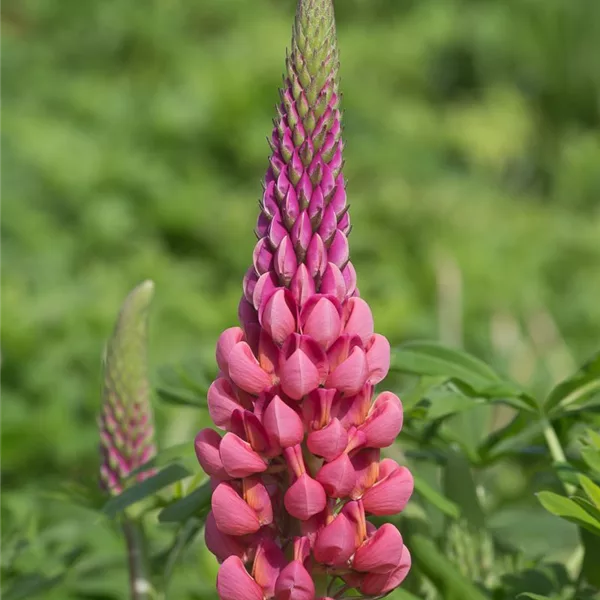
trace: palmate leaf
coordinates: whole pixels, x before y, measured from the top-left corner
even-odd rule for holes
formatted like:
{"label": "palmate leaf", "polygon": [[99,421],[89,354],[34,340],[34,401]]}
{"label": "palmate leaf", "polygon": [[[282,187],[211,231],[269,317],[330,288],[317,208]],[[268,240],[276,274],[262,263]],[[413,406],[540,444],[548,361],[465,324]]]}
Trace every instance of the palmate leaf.
{"label": "palmate leaf", "polygon": [[103,512],[108,516],[113,518],[130,506],[148,498],[174,483],[192,475],[192,472],[179,463],[175,463],[168,466],[154,475],[126,489],[120,494],[110,499],[103,508]]}
{"label": "palmate leaf", "polygon": [[590,512],[589,508],[595,508],[591,503],[579,498],[567,498],[558,494],[548,491],[544,491],[537,494],[538,499],[544,508],[551,513],[576,524],[600,536],[600,510],[596,516]]}
{"label": "palmate leaf", "polygon": [[206,482],[189,493],[184,497],[177,500],[166,507],[159,513],[158,520],[163,523],[184,522],[193,517],[199,519],[203,519],[209,511],[212,492],[212,488],[210,482]]}
{"label": "palmate leaf", "polygon": [[559,384],[550,392],[544,404],[545,409],[550,416],[554,416],[558,413],[571,409],[589,406],[591,401],[600,403],[600,352],[594,356],[572,376]]}

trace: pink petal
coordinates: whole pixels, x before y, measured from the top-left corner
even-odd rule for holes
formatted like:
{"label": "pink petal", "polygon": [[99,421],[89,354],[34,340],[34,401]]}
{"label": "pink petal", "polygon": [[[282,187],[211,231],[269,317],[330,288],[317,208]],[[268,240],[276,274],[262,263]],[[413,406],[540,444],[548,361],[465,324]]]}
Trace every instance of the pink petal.
{"label": "pink petal", "polygon": [[347,496],[355,486],[356,476],[353,466],[347,454],[343,453],[333,461],[324,464],[318,472],[315,479],[322,485],[327,495],[333,498],[341,498]]}
{"label": "pink petal", "polygon": [[243,440],[234,433],[228,432],[221,441],[219,452],[222,463],[225,470],[230,477],[237,478],[242,478],[257,473],[266,471],[267,466],[259,454],[252,449],[251,445]]}
{"label": "pink petal", "polygon": [[355,533],[354,526],[344,513],[340,513],[325,527],[318,534],[313,549],[314,557],[317,562],[324,564],[334,566],[341,566],[345,564],[354,552],[356,548],[355,541]]}
{"label": "pink petal", "polygon": [[345,398],[340,404],[340,409],[338,413],[338,417],[344,428],[348,429],[351,427],[361,425],[365,420],[370,409],[373,390],[373,386],[367,382],[361,389],[358,394],[350,398]]}
{"label": "pink petal", "polygon": [[279,288],[263,303],[259,312],[259,319],[260,323],[273,339],[275,343],[281,345],[296,328],[296,315],[297,309],[292,294],[289,290],[283,288]]}
{"label": "pink petal", "polygon": [[242,286],[245,299],[249,302],[253,302],[254,293],[258,280],[258,276],[255,271],[254,267],[249,267],[244,276]]}
{"label": "pink petal", "polygon": [[300,321],[303,333],[310,336],[322,346],[326,350],[333,344],[340,334],[341,330],[341,319],[340,315],[341,309],[340,305],[336,298],[332,296],[315,295],[308,300],[301,313]]}
{"label": "pink petal", "polygon": [[321,237],[318,233],[313,235],[307,251],[305,262],[309,273],[314,279],[318,276],[322,277],[327,266],[327,258],[325,246]]}
{"label": "pink petal", "polygon": [[286,360],[280,372],[280,382],[283,392],[291,398],[295,400],[299,400],[304,396],[319,386],[319,372],[317,368],[306,354],[299,348]]}
{"label": "pink petal", "polygon": [[400,564],[396,569],[389,573],[385,574],[369,574],[364,578],[360,587],[360,591],[364,594],[370,596],[376,596],[385,594],[399,586],[406,577],[411,567],[411,557],[408,549],[404,546],[401,559]]}
{"label": "pink petal", "polygon": [[271,270],[273,259],[273,253],[272,253],[266,238],[262,238],[258,240],[253,252],[253,263],[256,274],[261,275]]}
{"label": "pink petal", "polygon": [[280,449],[277,445],[273,444],[267,433],[265,428],[256,414],[246,410],[243,414],[243,424],[245,436],[253,450],[267,457],[272,457],[280,454]]}
{"label": "pink petal", "polygon": [[221,428],[229,429],[232,413],[242,407],[236,397],[231,383],[223,377],[219,377],[210,385],[207,395],[208,410],[211,418],[216,425]]}
{"label": "pink petal", "polygon": [[369,372],[369,381],[375,385],[384,379],[389,371],[390,366],[391,354],[389,341],[383,335],[375,334],[366,349],[366,353]]}
{"label": "pink petal", "polygon": [[217,343],[216,356],[217,363],[221,371],[228,374],[228,360],[229,354],[235,345],[244,338],[244,333],[240,327],[232,327],[225,330],[220,336]]}
{"label": "pink petal", "polygon": [[328,251],[328,260],[342,270],[346,265],[349,259],[349,247],[347,237],[340,229],[336,229]]}
{"label": "pink petal", "polygon": [[245,477],[242,482],[243,488],[243,497],[248,506],[255,512],[261,526],[268,525],[273,522],[273,511],[271,498],[266,487],[258,477]]}
{"label": "pink petal", "polygon": [[320,483],[311,478],[308,474],[304,473],[292,484],[285,494],[284,499],[285,508],[290,515],[303,521],[320,512],[326,507],[326,495],[324,490]]}
{"label": "pink petal", "polygon": [[313,430],[320,429],[327,425],[331,419],[331,413],[333,401],[336,393],[334,389],[317,388],[306,397],[302,403],[303,417],[305,424],[309,430]]}
{"label": "pink petal", "polygon": [[358,571],[377,573],[388,573],[398,567],[401,561],[402,553],[404,548],[402,536],[396,527],[390,523],[385,523],[369,538],[357,549],[353,559],[352,566]]}
{"label": "pink petal", "polygon": [[307,439],[307,444],[309,451],[316,455],[323,457],[326,461],[330,462],[337,458],[343,452],[347,445],[348,441],[348,436],[346,431],[338,419],[332,419],[327,426],[320,430],[311,432]]}
{"label": "pink petal", "polygon": [[263,600],[263,592],[261,588],[247,572],[240,558],[236,556],[231,556],[224,561],[219,570],[217,577],[217,588],[219,596],[221,600]]}
{"label": "pink petal", "polygon": [[265,538],[260,543],[256,551],[253,566],[252,575],[263,590],[264,597],[271,598],[274,596],[276,583],[281,571],[287,562],[281,549],[272,540]]}
{"label": "pink petal", "polygon": [[374,332],[374,323],[372,313],[370,307],[364,300],[354,297],[347,300],[344,310],[344,333],[352,335],[358,335],[365,347],[370,341]]}
{"label": "pink petal", "polygon": [[277,278],[274,272],[270,271],[269,272],[262,274],[258,279],[252,291],[252,295],[249,301],[251,301],[255,309],[259,310],[263,302],[267,300],[274,291],[279,285]]}
{"label": "pink petal", "polygon": [[403,412],[401,403],[398,397],[394,394],[390,392],[383,392],[376,399],[364,423],[359,427],[359,431],[363,432],[366,437],[366,445],[373,448],[384,448],[391,445],[395,440],[402,427],[403,421]]}
{"label": "pink petal", "polygon": [[260,331],[258,341],[258,349],[257,356],[260,367],[270,376],[274,374],[280,359],[280,350],[275,343],[268,332],[260,327]]}
{"label": "pink petal", "polygon": [[258,394],[271,386],[271,380],[269,376],[260,366],[257,360],[254,356],[249,346],[246,342],[238,342],[231,351],[229,355],[229,373],[231,378],[235,384],[245,391],[254,394]]}
{"label": "pink petal", "polygon": [[298,444],[302,442],[304,435],[304,428],[302,420],[299,416],[293,409],[283,402],[279,396],[275,396],[269,404],[264,414],[263,422],[269,436],[278,444],[284,448]]}
{"label": "pink petal", "polygon": [[332,371],[345,361],[355,347],[362,348],[362,343],[359,337],[346,334],[342,334],[330,348],[327,353],[328,363],[329,361],[330,370]]}
{"label": "pink petal", "polygon": [[355,547],[359,547],[363,543],[367,536],[367,531],[368,523],[367,523],[364,509],[360,500],[356,501],[351,501],[344,505],[342,512],[352,524],[355,537]]}
{"label": "pink petal", "polygon": [[348,298],[355,295],[358,291],[356,286],[357,280],[357,274],[352,262],[348,262],[342,272],[346,286],[346,294]]}
{"label": "pink petal", "polygon": [[374,515],[381,516],[392,515],[396,514],[404,509],[414,489],[414,481],[410,472],[407,468],[398,466],[395,470],[371,487],[366,490],[362,498],[365,510]]}
{"label": "pink petal", "polygon": [[195,452],[199,463],[203,470],[211,477],[221,480],[230,479],[223,467],[219,452],[219,447],[221,442],[221,438],[217,432],[208,428],[200,431],[197,435],[194,442]]}
{"label": "pink petal", "polygon": [[365,491],[375,484],[378,476],[379,468],[380,450],[368,448],[360,451],[353,455],[351,459],[356,475],[356,479],[355,486],[350,495],[355,499],[361,497]]}
{"label": "pink petal", "polygon": [[275,271],[278,275],[280,284],[288,287],[298,266],[296,254],[289,236],[286,236],[281,242],[275,254],[274,263]]}
{"label": "pink petal", "polygon": [[298,306],[302,307],[305,303],[315,292],[315,286],[314,279],[311,277],[305,264],[301,263],[295,273],[290,284],[290,290]]}
{"label": "pink petal", "polygon": [[346,291],[346,287],[344,278],[339,268],[331,262],[329,262],[321,280],[320,294],[330,294],[336,297],[341,302],[345,301]]}
{"label": "pink petal", "polygon": [[254,533],[260,529],[260,522],[255,512],[237,493],[230,484],[222,482],[215,489],[212,495],[211,504],[212,510],[217,527],[224,534],[235,536],[242,536],[250,533]]}
{"label": "pink petal", "polygon": [[326,381],[326,386],[335,388],[346,395],[351,396],[357,394],[366,382],[368,375],[368,367],[365,354],[362,349],[355,347],[348,358],[337,367],[329,376]]}
{"label": "pink petal", "polygon": [[311,576],[300,561],[291,561],[281,572],[277,580],[275,588],[275,596],[276,600],[314,600],[315,596],[315,587]]}
{"label": "pink petal", "polygon": [[219,561],[223,561],[230,556],[234,555],[245,559],[246,550],[239,538],[224,534],[218,528],[212,511],[208,513],[206,520],[204,536],[206,547],[216,556]]}

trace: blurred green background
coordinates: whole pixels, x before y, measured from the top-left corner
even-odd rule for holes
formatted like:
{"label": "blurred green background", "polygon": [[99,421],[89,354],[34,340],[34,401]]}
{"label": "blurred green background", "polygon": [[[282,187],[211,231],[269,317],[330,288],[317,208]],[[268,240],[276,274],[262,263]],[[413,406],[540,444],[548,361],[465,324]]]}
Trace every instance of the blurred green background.
{"label": "blurred green background", "polygon": [[[154,377],[162,365],[195,359],[214,369],[212,353],[220,329],[234,324],[243,275],[251,259],[260,182],[267,165],[267,145],[295,4],[294,0],[6,0],[2,3],[4,92],[3,96],[2,471],[4,523],[34,528],[73,509],[52,504],[43,494],[69,480],[93,487],[98,463],[95,418],[99,402],[101,352],[123,298],[134,285],[149,277],[156,282],[150,353]],[[570,372],[598,346],[600,333],[600,6],[599,0],[337,0],[349,199],[354,226],[350,241],[362,296],[372,304],[377,328],[394,342],[417,338],[441,339],[474,352],[517,381],[543,391]],[[189,409],[157,406],[159,443],[163,447],[192,439],[204,416]],[[86,530],[56,533],[58,541],[70,536],[105,548],[107,557],[122,549],[117,534],[103,523]],[[115,580],[115,599],[125,585]]]}

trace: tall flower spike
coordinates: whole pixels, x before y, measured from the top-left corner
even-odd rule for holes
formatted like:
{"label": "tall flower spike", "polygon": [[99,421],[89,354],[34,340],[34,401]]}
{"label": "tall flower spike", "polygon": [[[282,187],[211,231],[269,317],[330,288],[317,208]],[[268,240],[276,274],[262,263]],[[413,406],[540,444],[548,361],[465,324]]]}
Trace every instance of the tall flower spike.
{"label": "tall flower spike", "polygon": [[380,462],[380,449],[393,443],[402,426],[402,403],[392,392],[382,392],[374,401],[374,388],[388,373],[391,349],[385,337],[375,333],[372,313],[366,301],[359,297],[348,245],[350,226],[344,181],[338,81],[339,65],[332,0],[299,0],[281,97],[269,142],[272,149],[256,231],[258,241],[242,284],[243,294],[237,311],[242,328],[227,328],[217,342],[216,359],[221,372],[208,391],[209,414],[223,435],[203,429],[194,440],[198,460],[213,482],[212,510],[206,532],[207,545],[222,563],[216,584],[221,600],[239,599],[312,600],[337,587],[328,578],[339,579],[357,589],[357,598],[384,594],[400,584],[410,569],[410,556],[399,531],[389,523],[376,530],[367,517],[393,514],[403,509],[413,490],[411,472],[387,458]]}
{"label": "tall flower spike", "polygon": [[[99,420],[101,457],[100,478],[102,487],[114,495],[121,492],[130,473],[152,458],[155,453],[153,415],[149,397],[149,385],[147,375],[147,317],[154,290],[154,282],[146,281],[133,290],[124,302],[112,336],[107,345],[104,361],[103,403]],[[143,480],[153,472],[147,471],[139,474],[137,480]]]}

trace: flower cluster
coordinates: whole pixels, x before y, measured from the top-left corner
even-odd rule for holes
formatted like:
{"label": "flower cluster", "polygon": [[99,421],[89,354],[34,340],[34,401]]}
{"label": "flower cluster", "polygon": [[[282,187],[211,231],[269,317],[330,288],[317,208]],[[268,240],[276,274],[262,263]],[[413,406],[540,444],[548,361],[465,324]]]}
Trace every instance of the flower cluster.
{"label": "flower cluster", "polygon": [[[199,463],[212,479],[214,489],[205,531],[206,544],[221,562],[216,586],[222,600],[312,600],[317,596],[337,596],[354,587],[364,596],[384,595],[402,582],[410,567],[410,555],[397,528],[387,523],[376,529],[366,517],[393,515],[404,508],[414,488],[411,473],[390,459],[381,459],[380,450],[393,443],[401,428],[403,415],[399,398],[387,391],[374,398],[374,386],[387,375],[391,350],[385,337],[375,333],[371,309],[358,294],[355,271],[349,259],[348,237],[350,226],[342,167],[342,147],[337,75],[338,63],[332,0],[300,0],[293,32],[292,51],[287,60],[287,75],[271,140],[273,153],[265,180],[253,265],[245,276],[239,311],[241,325],[222,332],[215,351],[220,373],[207,392],[211,419],[225,434],[207,428],[196,435],[195,448]],[[333,586],[341,578],[341,589]]]}

